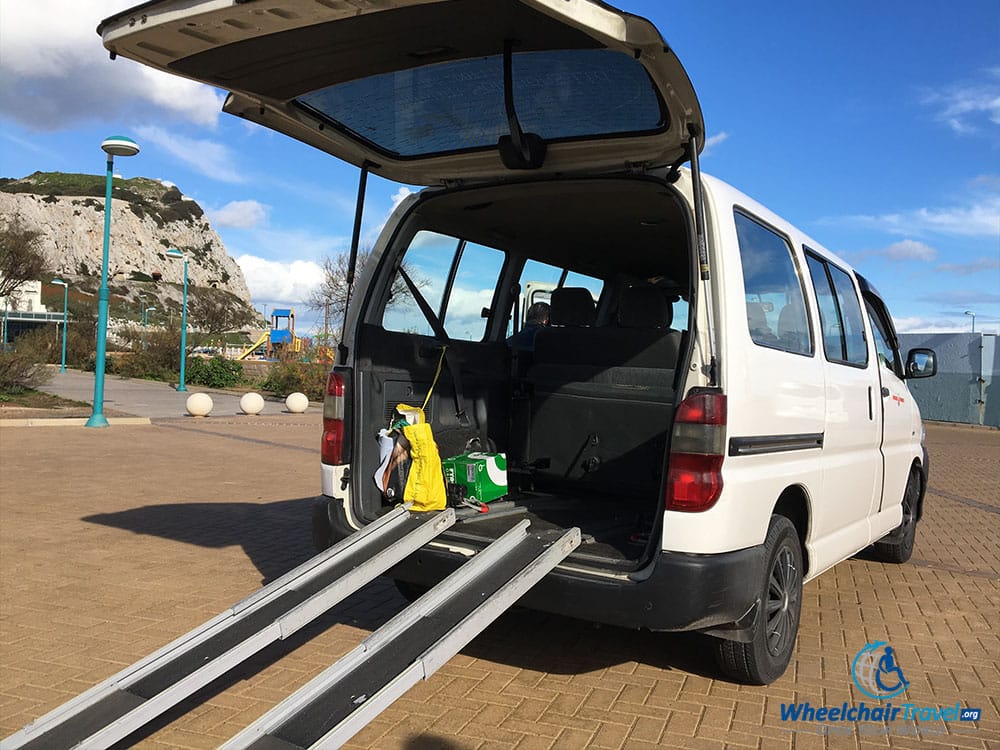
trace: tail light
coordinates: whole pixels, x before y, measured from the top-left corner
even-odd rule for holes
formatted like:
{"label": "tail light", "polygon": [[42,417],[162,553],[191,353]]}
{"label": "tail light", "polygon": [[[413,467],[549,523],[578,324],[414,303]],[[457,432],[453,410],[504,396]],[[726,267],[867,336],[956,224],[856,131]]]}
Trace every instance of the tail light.
{"label": "tail light", "polygon": [[712,390],[691,391],[678,408],[674,424],[669,461],[665,501],[666,510],[693,512],[705,511],[712,507],[720,496],[723,484],[721,472],[724,455],[727,403],[725,394]]}
{"label": "tail light", "polygon": [[345,385],[344,378],[336,372],[331,372],[328,377],[324,402],[323,423],[323,431],[321,451],[321,459],[324,464],[337,465],[343,463],[344,420],[345,414]]}

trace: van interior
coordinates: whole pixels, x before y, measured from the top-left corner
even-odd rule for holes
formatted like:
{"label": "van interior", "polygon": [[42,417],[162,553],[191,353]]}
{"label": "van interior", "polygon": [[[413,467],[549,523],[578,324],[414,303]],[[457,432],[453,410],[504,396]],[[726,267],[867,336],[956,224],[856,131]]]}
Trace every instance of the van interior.
{"label": "van interior", "polygon": [[[474,450],[499,451],[507,455],[509,495],[490,504],[490,513],[460,509],[460,520],[447,536],[475,546],[488,543],[525,517],[536,531],[579,526],[585,540],[572,558],[580,565],[625,571],[639,567],[658,545],[668,441],[684,362],[693,286],[693,234],[686,206],[670,183],[645,176],[561,179],[446,190],[425,194],[402,222],[373,270],[355,339],[354,482],[355,511],[368,521],[391,508],[372,478],[380,460],[376,434],[391,423],[397,403],[419,406],[431,392],[425,411],[442,458]],[[533,350],[511,345],[532,300],[524,295],[528,284],[541,285],[550,305],[550,322],[535,334]],[[402,276],[409,276],[424,306]],[[458,370],[458,400],[452,370]]]}

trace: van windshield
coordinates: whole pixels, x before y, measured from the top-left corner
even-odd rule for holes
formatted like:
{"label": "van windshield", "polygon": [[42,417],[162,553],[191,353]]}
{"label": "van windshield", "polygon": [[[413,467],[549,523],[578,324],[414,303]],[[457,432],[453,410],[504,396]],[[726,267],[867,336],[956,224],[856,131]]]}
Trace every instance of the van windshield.
{"label": "van windshield", "polygon": [[[296,103],[384,152],[401,156],[423,156],[495,146],[500,137],[510,132],[504,101],[503,55],[453,61],[381,74],[338,84],[297,97]],[[622,53],[604,48],[526,52],[512,55],[514,104],[521,127],[546,141],[656,132],[669,126],[666,111],[650,77],[639,61]]]}

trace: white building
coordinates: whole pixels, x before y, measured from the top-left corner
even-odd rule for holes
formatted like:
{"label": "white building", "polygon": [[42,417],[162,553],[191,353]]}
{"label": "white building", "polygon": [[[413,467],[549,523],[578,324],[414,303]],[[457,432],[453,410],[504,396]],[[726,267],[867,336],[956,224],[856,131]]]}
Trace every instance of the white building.
{"label": "white building", "polygon": [[3,300],[2,305],[9,310],[17,310],[27,312],[47,312],[47,308],[41,303],[41,281],[32,280],[25,282]]}

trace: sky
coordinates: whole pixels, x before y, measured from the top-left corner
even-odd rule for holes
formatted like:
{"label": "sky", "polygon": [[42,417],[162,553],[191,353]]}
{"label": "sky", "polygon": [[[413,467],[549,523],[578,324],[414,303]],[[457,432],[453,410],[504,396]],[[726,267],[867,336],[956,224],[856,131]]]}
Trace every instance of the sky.
{"label": "sky", "polygon": [[[916,1],[746,2],[681,3],[650,0],[619,0],[618,7],[653,20],[684,65],[700,98],[709,138],[701,168],[747,193],[850,262],[883,292],[900,332],[978,330],[1000,334],[1000,4],[995,0]],[[38,170],[104,174],[103,138],[120,134],[135,138],[142,150],[138,157],[116,160],[116,174],[163,179],[198,201],[245,274],[256,308],[296,307],[300,329],[322,324],[303,304],[319,281],[323,259],[349,248],[359,170],[280,134],[221,113],[224,92],[152,70],[122,57],[112,62],[94,29],[102,19],[135,4],[124,0],[0,0],[0,177],[22,177]],[[369,182],[361,243],[371,245],[394,206],[415,188],[372,177]]]}

